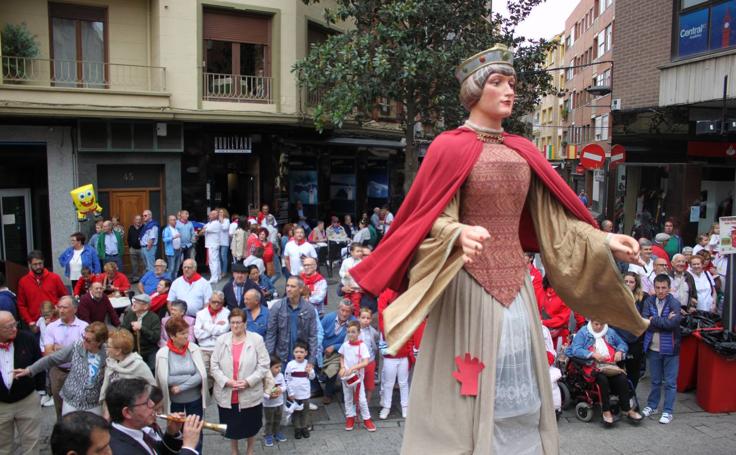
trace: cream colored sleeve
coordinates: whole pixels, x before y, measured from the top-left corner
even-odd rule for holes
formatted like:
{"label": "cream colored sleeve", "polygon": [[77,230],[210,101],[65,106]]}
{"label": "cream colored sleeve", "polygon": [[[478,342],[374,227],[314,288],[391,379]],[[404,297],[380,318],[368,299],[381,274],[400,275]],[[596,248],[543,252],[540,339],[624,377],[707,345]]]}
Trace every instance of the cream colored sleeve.
{"label": "cream colored sleeve", "polygon": [[397,298],[384,312],[384,324],[386,339],[389,345],[389,352],[394,353],[400,349],[427,316],[435,302],[452,279],[463,266],[462,251],[455,243],[465,225],[459,222],[460,191],[458,192],[434,223],[427,238],[422,242],[413,259],[408,274],[409,282],[408,289]]}
{"label": "cream colored sleeve", "polygon": [[646,331],[647,325],[635,308],[633,295],[625,285],[614,259],[607,240],[607,234],[584,222],[573,217],[538,178],[532,176],[530,191],[528,197],[528,205],[534,224],[544,266],[551,285],[569,307],[589,319],[593,319],[619,327],[638,335]]}

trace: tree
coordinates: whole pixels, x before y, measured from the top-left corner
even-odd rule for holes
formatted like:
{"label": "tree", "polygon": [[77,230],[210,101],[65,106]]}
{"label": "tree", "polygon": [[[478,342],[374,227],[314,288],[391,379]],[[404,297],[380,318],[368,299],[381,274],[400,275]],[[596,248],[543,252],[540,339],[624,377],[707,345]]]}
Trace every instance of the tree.
{"label": "tree", "polygon": [[[311,93],[321,93],[314,111],[315,126],[320,131],[327,127],[341,127],[347,119],[363,123],[382,98],[399,102],[402,108],[398,119],[405,137],[404,191],[408,190],[418,168],[417,151],[414,135],[415,123],[419,122],[434,135],[443,129],[457,126],[466,114],[458,101],[459,84],[454,77],[454,69],[462,60],[499,42],[515,48],[515,65],[518,75],[515,115],[505,123],[506,130],[529,135],[528,126],[519,119],[532,111],[539,100],[551,88],[550,77],[546,72],[539,71],[550,43],[543,40],[533,42],[513,35],[515,28],[541,0],[509,0],[510,18],[491,12],[491,2],[486,0],[336,0],[334,7],[325,9],[325,19],[330,24],[349,23],[353,26],[345,33],[331,35],[326,41],[311,48],[309,54],[293,66],[299,85]],[[320,0],[303,0],[307,5]]]}

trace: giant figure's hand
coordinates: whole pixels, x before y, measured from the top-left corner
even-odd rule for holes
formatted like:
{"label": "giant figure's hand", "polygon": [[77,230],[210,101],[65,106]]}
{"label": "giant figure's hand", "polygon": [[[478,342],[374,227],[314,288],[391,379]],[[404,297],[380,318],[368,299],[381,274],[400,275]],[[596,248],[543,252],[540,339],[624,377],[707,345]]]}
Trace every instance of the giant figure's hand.
{"label": "giant figure's hand", "polygon": [[613,255],[617,260],[644,266],[646,265],[639,256],[640,250],[639,243],[633,238],[629,236],[620,234],[611,234],[609,245]]}
{"label": "giant figure's hand", "polygon": [[462,231],[458,239],[458,243],[461,247],[463,251],[463,259],[465,263],[473,263],[473,261],[481,255],[485,246],[484,243],[490,239],[490,235],[486,229],[480,226],[467,226]]}

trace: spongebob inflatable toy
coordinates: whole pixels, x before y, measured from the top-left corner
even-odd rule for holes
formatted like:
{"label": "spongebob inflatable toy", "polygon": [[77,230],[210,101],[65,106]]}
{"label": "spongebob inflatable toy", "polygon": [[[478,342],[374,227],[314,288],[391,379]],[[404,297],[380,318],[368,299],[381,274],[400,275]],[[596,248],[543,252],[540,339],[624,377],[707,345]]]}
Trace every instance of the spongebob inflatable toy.
{"label": "spongebob inflatable toy", "polygon": [[100,216],[103,210],[101,206],[97,203],[93,185],[88,183],[87,185],[81,186],[75,189],[70,192],[73,202],[76,208],[78,221],[82,222],[87,220],[87,216],[90,214],[94,214],[96,216]]}

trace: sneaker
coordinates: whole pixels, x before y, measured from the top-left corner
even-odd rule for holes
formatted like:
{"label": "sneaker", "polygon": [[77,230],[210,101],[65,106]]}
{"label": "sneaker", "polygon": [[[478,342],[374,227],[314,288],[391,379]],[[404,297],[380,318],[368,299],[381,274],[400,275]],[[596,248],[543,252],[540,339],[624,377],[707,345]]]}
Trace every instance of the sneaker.
{"label": "sneaker", "polygon": [[386,420],[388,416],[390,413],[390,408],[382,408],[379,414],[379,418],[382,420]]}
{"label": "sneaker", "polygon": [[267,447],[272,447],[274,446],[274,442],[273,437],[272,435],[265,435],[264,438],[264,445]]}
{"label": "sneaker", "polygon": [[673,415],[669,413],[665,412],[663,412],[661,418],[659,419],[659,423],[662,424],[668,424],[672,421],[673,417]]}
{"label": "sneaker", "polygon": [[366,419],[368,420],[364,420],[364,425],[367,431],[371,432],[375,432],[376,431],[376,427],[374,423],[373,423],[371,419]]}
{"label": "sneaker", "polygon": [[274,439],[278,442],[285,442],[288,440],[282,432],[278,432],[274,435]]}
{"label": "sneaker", "polygon": [[317,405],[311,402],[309,404],[309,410],[315,411],[319,409]]}
{"label": "sneaker", "polygon": [[641,415],[643,415],[645,417],[649,417],[652,415],[656,414],[656,409],[652,409],[652,408],[648,406],[641,410]]}
{"label": "sneaker", "polygon": [[407,417],[408,412],[408,408],[406,407],[402,407],[402,418],[406,419]]}
{"label": "sneaker", "polygon": [[49,407],[54,406],[54,403],[53,396],[52,396],[47,395],[42,397],[40,403],[42,407]]}
{"label": "sneaker", "polygon": [[294,438],[297,439],[297,440],[302,438],[302,429],[298,429],[298,428],[294,430]]}
{"label": "sneaker", "polygon": [[310,436],[310,430],[306,428],[304,428],[301,433],[302,437],[306,439],[308,439]]}
{"label": "sneaker", "polygon": [[346,421],[345,430],[348,431],[352,431],[354,428],[355,421],[355,417],[347,417]]}

